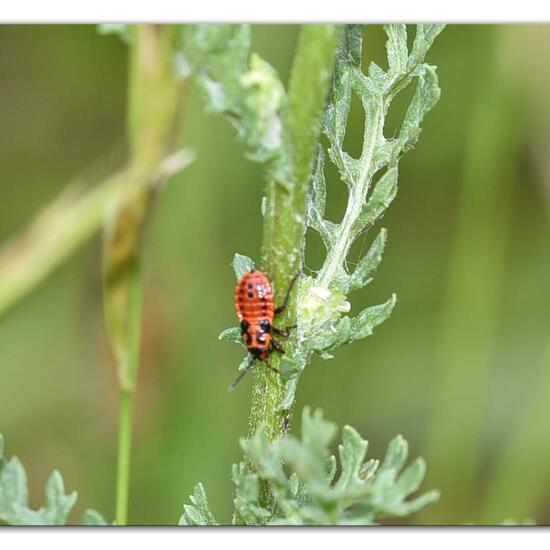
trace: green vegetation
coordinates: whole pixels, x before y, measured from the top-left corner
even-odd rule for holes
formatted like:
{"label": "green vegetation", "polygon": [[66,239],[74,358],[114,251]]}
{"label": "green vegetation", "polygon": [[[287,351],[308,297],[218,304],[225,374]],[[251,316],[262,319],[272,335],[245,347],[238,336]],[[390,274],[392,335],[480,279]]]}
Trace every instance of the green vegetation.
{"label": "green vegetation", "polygon": [[[530,518],[547,523],[547,346],[546,282],[549,274],[546,198],[545,183],[546,117],[545,32],[481,27],[428,25],[308,25],[304,27],[228,25],[100,25],[99,30],[88,27],[0,28],[5,74],[0,151],[6,200],[0,204],[0,294],[1,432],[20,458],[6,459],[0,436],[0,524],[177,524],[208,525],[435,523],[502,523],[503,518]],[[224,390],[247,365],[239,329],[234,326],[232,260],[236,278],[255,264],[273,280],[277,306],[298,273],[288,309],[276,320],[279,327],[297,326],[269,361],[279,375],[258,362],[234,393]],[[395,433],[405,433],[417,460],[406,466],[408,444],[400,435],[381,447]],[[17,68],[29,44],[34,48],[23,75]],[[336,425],[343,425],[340,445],[335,449]],[[94,161],[90,175],[72,176]]]}

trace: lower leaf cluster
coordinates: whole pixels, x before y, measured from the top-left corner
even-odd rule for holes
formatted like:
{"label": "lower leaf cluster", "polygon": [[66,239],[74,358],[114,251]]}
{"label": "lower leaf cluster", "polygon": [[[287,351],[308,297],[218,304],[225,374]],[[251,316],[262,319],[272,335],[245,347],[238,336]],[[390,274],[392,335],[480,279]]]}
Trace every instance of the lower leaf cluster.
{"label": "lower leaf cluster", "polygon": [[[4,440],[0,433],[0,521],[10,525],[65,525],[69,514],[77,499],[77,492],[65,494],[64,482],[60,473],[56,469],[47,480],[45,488],[45,505],[37,510],[30,509],[28,502],[27,474],[24,467],[17,457],[13,457],[9,460],[4,459]],[[84,514],[82,523],[86,525],[106,525],[107,523],[99,513],[93,510],[87,510]]]}
{"label": "lower leaf cluster", "polygon": [[[240,441],[247,461],[233,466],[234,510],[233,524],[254,525],[373,525],[384,517],[409,515],[438,499],[439,493],[436,489],[409,499],[418,489],[425,475],[426,467],[422,458],[418,458],[405,467],[409,444],[399,435],[391,441],[382,462],[374,459],[366,460],[368,444],[351,426],[345,426],[342,431],[342,441],[338,448],[339,463],[329,450],[337,430],[334,424],[324,419],[319,409],[312,414],[308,407],[303,411],[301,439],[289,436],[270,442],[261,428],[252,439]],[[190,505],[185,505],[180,525],[218,525],[210,510],[202,483],[195,486]]]}

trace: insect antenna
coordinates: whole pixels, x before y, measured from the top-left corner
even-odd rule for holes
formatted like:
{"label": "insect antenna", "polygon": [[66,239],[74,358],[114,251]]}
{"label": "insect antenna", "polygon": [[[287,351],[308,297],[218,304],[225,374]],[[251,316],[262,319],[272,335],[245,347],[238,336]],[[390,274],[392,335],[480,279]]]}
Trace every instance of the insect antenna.
{"label": "insect antenna", "polygon": [[232,391],[235,389],[242,379],[247,373],[249,369],[247,368],[241,372],[235,381],[228,387],[228,391]]}
{"label": "insect antenna", "polygon": [[242,379],[251,368],[254,363],[255,359],[250,353],[248,356],[248,363],[246,367],[239,375],[235,381],[228,387],[228,391],[233,391],[238,384],[239,384]]}

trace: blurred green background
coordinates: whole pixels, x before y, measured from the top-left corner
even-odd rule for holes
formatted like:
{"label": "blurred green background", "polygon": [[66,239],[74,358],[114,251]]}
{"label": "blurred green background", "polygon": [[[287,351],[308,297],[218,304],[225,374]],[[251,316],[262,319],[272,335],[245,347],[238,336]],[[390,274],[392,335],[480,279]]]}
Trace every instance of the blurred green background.
{"label": "blurred green background", "polygon": [[[425,121],[419,145],[402,160],[399,195],[382,222],[389,231],[389,244],[376,280],[352,298],[353,312],[398,293],[398,304],[390,320],[366,340],[344,347],[333,361],[314,360],[299,384],[297,412],[305,405],[322,408],[329,419],[354,426],[371,441],[370,455],[381,456],[389,439],[400,432],[409,440],[412,454],[426,457],[429,472],[423,488],[440,488],[441,502],[406,521],[413,523],[483,523],[531,517],[539,523],[550,523],[550,161],[546,155],[550,142],[550,26],[458,26],[447,26],[427,57],[438,68],[443,96]],[[141,368],[138,387],[129,521],[135,524],[175,524],[195,482],[204,481],[212,508],[220,521],[230,522],[231,504],[230,468],[240,457],[238,438],[246,434],[252,377],[231,394],[226,391],[242,355],[238,347],[216,340],[220,330],[235,324],[232,296],[235,280],[229,264],[235,251],[258,259],[261,233],[262,168],[244,159],[231,127],[218,117],[206,115],[192,88],[186,98],[185,142],[197,151],[197,161],[160,194],[149,225],[145,246],[145,306]],[[91,506],[113,519],[117,437],[117,394],[115,372],[103,325],[99,263],[101,242],[97,236],[0,320],[0,431],[6,438],[8,457],[16,453],[29,470],[31,505],[40,506],[45,479],[54,467],[62,471],[68,490],[78,489],[79,499],[70,521],[77,522],[82,510]],[[126,116],[127,47],[114,36],[100,36],[92,26],[1,26],[0,35],[0,240],[15,234],[74,177],[90,171],[115,169],[120,163]],[[298,32],[297,26],[253,26],[253,48],[273,64],[286,82]],[[367,27],[365,55],[384,66],[384,33],[379,26]],[[353,106],[346,141],[351,152],[359,150],[363,120],[357,100]],[[329,213],[336,218],[345,206],[344,185],[329,178]],[[318,268],[320,244],[313,235],[306,266]],[[354,249],[351,260],[370,244],[374,231]],[[388,124],[390,135],[400,115],[398,105]]]}

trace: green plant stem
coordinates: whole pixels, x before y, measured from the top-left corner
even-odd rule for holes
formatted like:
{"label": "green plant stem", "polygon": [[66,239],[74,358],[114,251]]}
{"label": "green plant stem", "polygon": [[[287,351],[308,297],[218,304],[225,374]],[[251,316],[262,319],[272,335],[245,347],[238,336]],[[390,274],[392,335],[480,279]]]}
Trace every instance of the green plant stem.
{"label": "green plant stem", "polygon": [[105,212],[112,203],[124,205],[133,201],[141,192],[143,187],[152,179],[164,180],[189,165],[193,157],[189,150],[183,150],[166,157],[153,167],[145,166],[138,158],[131,161],[126,168],[105,178],[90,190],[78,185],[71,186],[38,214],[28,227],[5,244],[0,248],[0,316],[29,293],[76,250],[99,230],[105,221]]}
{"label": "green plant stem", "polygon": [[116,502],[116,521],[117,525],[126,525],[127,521],[127,517],[129,490],[130,470],[131,440],[133,403],[134,391],[122,391],[120,395],[119,439],[118,448]]}
{"label": "green plant stem", "polygon": [[[284,154],[277,160],[267,186],[262,253],[262,267],[274,283],[277,300],[281,301],[292,279],[302,268],[306,221],[306,202],[315,147],[319,139],[320,127],[334,64],[336,48],[341,30],[337,25],[307,25],[302,28],[293,65],[289,86],[287,111],[284,120]],[[280,376],[265,368],[258,368],[255,378],[248,436],[253,437],[260,425],[264,424],[269,439],[274,439],[289,430],[291,410],[281,410],[284,394],[284,382]],[[291,299],[287,309],[278,323],[281,327],[294,325],[296,316],[294,300]],[[292,337],[284,343],[287,356],[292,357],[295,343]],[[279,359],[274,355],[271,360],[273,367],[277,367]]]}
{"label": "green plant stem", "polygon": [[[116,510],[116,521],[119,526],[127,523],[130,479],[132,420],[133,404],[139,364],[140,332],[142,312],[142,285],[140,263],[141,234],[155,191],[154,180],[149,180],[149,185],[142,188],[142,193],[132,202],[115,208],[105,229],[103,272],[105,313],[107,328],[117,363],[120,389],[120,410]],[[133,28],[128,89],[128,139],[132,156],[153,165],[172,148],[178,119],[181,95],[181,87],[172,70],[172,43],[175,30],[173,26],[139,25]]]}
{"label": "green plant stem", "polygon": [[193,158],[189,150],[173,153],[168,144],[172,143],[180,106],[181,84],[173,77],[171,51],[174,28],[170,26],[141,26],[135,34],[131,54],[129,102],[129,138],[132,154],[126,168],[109,176],[90,189],[90,185],[72,185],[40,212],[27,228],[0,249],[0,315],[31,291],[73,252],[105,224],[105,213],[116,205],[120,212],[130,205],[141,205],[143,197],[151,193],[152,183],[163,181],[189,164]]}
{"label": "green plant stem", "polygon": [[140,268],[137,259],[132,263],[131,272],[130,309],[129,313],[130,323],[128,338],[128,347],[129,351],[127,368],[128,372],[128,385],[121,387],[120,396],[119,441],[118,447],[116,513],[116,519],[117,525],[125,525],[127,520],[130,474],[132,423],[132,418],[134,398],[139,361],[140,334],[142,311],[142,281]]}

